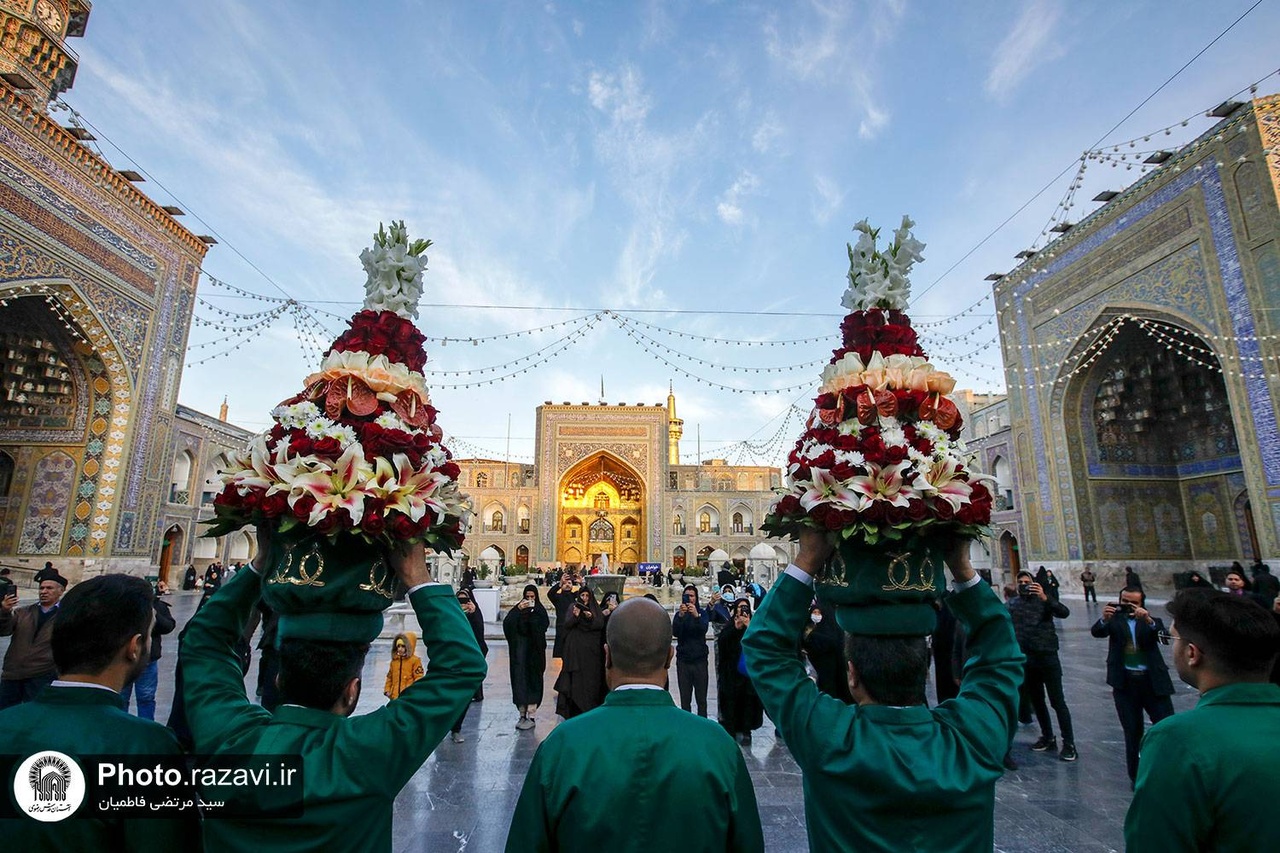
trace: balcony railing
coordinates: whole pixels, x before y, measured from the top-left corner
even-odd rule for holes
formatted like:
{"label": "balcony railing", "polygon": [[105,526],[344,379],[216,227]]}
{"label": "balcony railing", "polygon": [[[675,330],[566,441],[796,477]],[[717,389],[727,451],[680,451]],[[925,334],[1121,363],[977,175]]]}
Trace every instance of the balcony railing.
{"label": "balcony railing", "polygon": [[506,524],[485,524],[485,532],[489,532],[506,533]]}
{"label": "balcony railing", "polygon": [[992,511],[1007,511],[1015,509],[1014,503],[1011,495],[1003,494],[998,494],[993,498]]}
{"label": "balcony railing", "polygon": [[176,485],[171,485],[169,499],[169,503],[186,505],[190,503],[190,494],[189,490],[178,489]]}

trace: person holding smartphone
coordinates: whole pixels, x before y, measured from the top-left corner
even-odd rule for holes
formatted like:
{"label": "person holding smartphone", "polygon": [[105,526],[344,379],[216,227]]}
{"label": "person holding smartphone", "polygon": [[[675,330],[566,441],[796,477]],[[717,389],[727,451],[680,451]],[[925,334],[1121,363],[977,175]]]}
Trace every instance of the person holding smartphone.
{"label": "person holding smartphone", "polygon": [[707,717],[707,692],[709,680],[709,649],[706,636],[711,616],[710,610],[700,607],[698,589],[692,584],[686,584],[683,589],[681,602],[673,618],[672,633],[676,641],[676,663],[681,709],[691,712],[696,698],[698,716]]}
{"label": "person holding smartphone", "polygon": [[1127,772],[1133,786],[1137,776],[1139,749],[1144,733],[1144,712],[1155,723],[1174,714],[1172,702],[1173,685],[1157,638],[1164,630],[1163,621],[1146,610],[1143,590],[1128,587],[1120,593],[1118,602],[1105,604],[1102,616],[1090,629],[1092,637],[1109,639],[1106,682],[1112,688],[1114,705],[1124,733]]}

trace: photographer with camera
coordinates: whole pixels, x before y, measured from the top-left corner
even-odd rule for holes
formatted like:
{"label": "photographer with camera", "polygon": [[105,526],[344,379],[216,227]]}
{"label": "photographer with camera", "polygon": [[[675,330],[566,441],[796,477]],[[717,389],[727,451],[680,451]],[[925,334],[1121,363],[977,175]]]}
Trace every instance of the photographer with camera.
{"label": "photographer with camera", "polygon": [[686,711],[692,711],[692,701],[696,696],[698,716],[707,717],[707,694],[709,678],[708,662],[709,658],[709,649],[706,637],[712,611],[700,607],[698,591],[694,585],[688,584],[683,587],[682,600],[673,618],[672,633],[676,641],[677,680],[679,688],[681,708]]}
{"label": "photographer with camera", "polygon": [[1070,763],[1077,759],[1071,716],[1063,692],[1061,663],[1058,656],[1059,640],[1053,619],[1067,619],[1070,610],[1059,601],[1051,598],[1029,572],[1023,571],[1017,574],[1017,595],[1008,604],[1018,644],[1026,657],[1023,688],[1029,698],[1042,735],[1031,747],[1035,752],[1056,751],[1057,743],[1045,700],[1046,692],[1057,717],[1063,741],[1059,759]]}
{"label": "photographer with camera", "polygon": [[1163,622],[1145,609],[1145,596],[1142,590],[1127,587],[1120,593],[1119,602],[1105,604],[1102,617],[1090,628],[1093,637],[1109,639],[1106,683],[1113,689],[1113,700],[1124,734],[1127,770],[1132,785],[1136,779],[1140,746],[1144,731],[1144,711],[1153,724],[1174,714],[1171,698],[1174,691],[1165,661],[1159,647],[1159,635],[1164,632]]}

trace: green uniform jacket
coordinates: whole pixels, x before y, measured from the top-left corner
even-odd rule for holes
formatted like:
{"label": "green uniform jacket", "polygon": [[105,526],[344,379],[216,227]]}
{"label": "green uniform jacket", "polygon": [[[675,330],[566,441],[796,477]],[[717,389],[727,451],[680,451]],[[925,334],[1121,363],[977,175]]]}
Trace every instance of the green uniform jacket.
{"label": "green uniform jacket", "polygon": [[[77,758],[95,755],[180,755],[180,747],[170,730],[156,723],[131,716],[122,709],[120,695],[97,687],[46,687],[35,700],[0,711],[0,730],[4,735],[0,751],[26,757],[42,750],[55,750]],[[76,816],[60,822],[46,824],[27,818],[0,821],[0,836],[6,849],[26,853],[73,851],[194,851],[200,849],[200,828],[196,814],[189,819],[130,819],[89,817],[90,804],[86,799]],[[93,772],[92,766],[81,761],[81,769],[87,774]],[[6,778],[4,796],[8,796],[13,780]]]}
{"label": "green uniform jacket", "polygon": [[632,689],[609,692],[603,705],[557,726],[540,746],[528,772],[510,825],[506,853],[529,851],[582,851],[586,853],[744,851],[763,851],[763,838],[753,785],[738,746],[719,724],[678,709],[666,690]]}
{"label": "green uniform jacket", "polygon": [[423,631],[422,642],[430,658],[425,676],[384,707],[365,715],[344,718],[325,711],[282,704],[273,714],[247,700],[235,644],[260,593],[260,578],[252,569],[239,572],[190,621],[180,647],[187,715],[198,753],[288,754],[302,757],[305,813],[301,818],[250,820],[205,818],[204,830],[206,850],[336,851],[385,851],[391,849],[393,800],[430,754],[471,699],[486,674],[486,663],[449,585],[423,587],[409,596]]}
{"label": "green uniform jacket", "polygon": [[748,670],[764,705],[802,770],[810,850],[821,851],[991,851],[993,844],[994,785],[1002,773],[1002,760],[1012,739],[1023,659],[1014,636],[1009,613],[987,584],[981,583],[948,597],[948,604],[968,632],[968,654],[959,696],[934,707],[851,706],[818,691],[795,652],[803,629],[808,622],[812,588],[789,575],[783,575],[764,599],[743,640]]}
{"label": "green uniform jacket", "polygon": [[1195,709],[1160,721],[1149,729],[1143,739],[1134,796],[1126,816],[1125,835],[1127,851],[1280,851],[1280,824],[1275,815],[1276,795],[1280,788],[1280,686],[1268,683],[1242,683],[1218,687],[1202,695]]}

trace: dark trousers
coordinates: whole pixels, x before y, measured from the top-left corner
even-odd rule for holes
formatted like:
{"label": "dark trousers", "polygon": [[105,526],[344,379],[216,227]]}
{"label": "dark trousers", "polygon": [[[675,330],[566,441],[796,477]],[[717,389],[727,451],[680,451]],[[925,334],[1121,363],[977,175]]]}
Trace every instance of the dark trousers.
{"label": "dark trousers", "polygon": [[1091,600],[1095,603],[1098,603],[1095,586],[1084,586],[1084,596],[1087,603]]}
{"label": "dark trousers", "polygon": [[1113,700],[1124,734],[1127,770],[1131,782],[1135,781],[1139,757],[1139,749],[1145,728],[1144,712],[1149,716],[1153,724],[1173,714],[1174,710],[1170,696],[1157,695],[1154,691],[1147,673],[1126,670],[1124,689],[1113,689]]}
{"label": "dark trousers", "polygon": [[686,711],[692,711],[692,700],[696,696],[698,715],[707,718],[708,666],[708,657],[700,660],[690,661],[677,659],[677,676],[681,707]]}
{"label": "dark trousers", "polygon": [[1054,731],[1044,697],[1047,691],[1049,703],[1055,711],[1064,744],[1074,743],[1074,734],[1069,710],[1065,701],[1062,683],[1062,670],[1057,654],[1047,655],[1028,655],[1025,667],[1024,685],[1042,734],[1046,737],[1054,737]]}
{"label": "dark trousers", "polygon": [[[34,700],[39,693],[55,679],[55,674],[51,673],[45,676],[23,679],[10,679],[0,680],[0,710]],[[703,694],[705,698],[705,679]]]}

